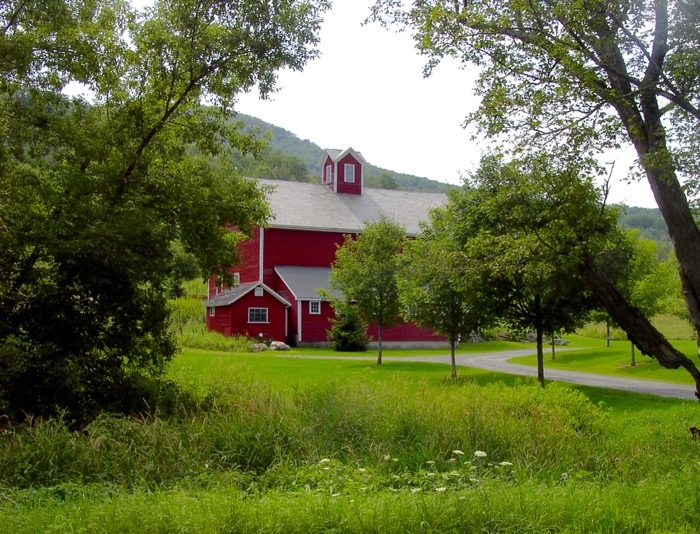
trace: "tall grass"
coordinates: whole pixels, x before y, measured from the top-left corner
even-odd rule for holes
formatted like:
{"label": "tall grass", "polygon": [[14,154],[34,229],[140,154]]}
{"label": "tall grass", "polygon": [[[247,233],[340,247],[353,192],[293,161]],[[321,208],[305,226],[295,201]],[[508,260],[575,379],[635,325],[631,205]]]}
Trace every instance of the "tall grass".
{"label": "tall grass", "polygon": [[203,303],[207,296],[207,284],[199,280],[191,280],[182,283],[185,291],[185,296],[169,300],[170,312],[170,324],[180,346],[190,348],[219,351],[238,352],[248,352],[254,341],[244,336],[227,337],[215,332],[208,332],[205,325],[205,308]]}
{"label": "tall grass", "polygon": [[355,490],[337,495],[302,491],[293,494],[278,492],[252,493],[236,486],[216,487],[206,491],[196,488],[180,488],[165,492],[139,491],[125,493],[108,489],[85,487],[67,487],[62,491],[29,493],[7,492],[5,500],[0,500],[4,531],[20,533],[51,532],[132,532],[136,533],[187,532],[205,533],[234,532],[266,533],[271,532],[309,533],[332,532],[492,532],[496,533],[589,532],[658,532],[695,533],[700,522],[699,489],[696,473],[644,481],[636,487],[617,482],[605,486],[595,483],[562,481],[559,485],[527,481],[516,484],[501,480],[489,480],[470,489],[443,492],[377,491]]}
{"label": "tall grass", "polygon": [[[563,472],[581,474],[600,479],[621,477],[632,483],[659,465],[652,450],[638,449],[636,442],[623,451],[605,440],[606,413],[578,392],[554,385],[543,390],[535,386],[509,387],[499,384],[480,386],[466,383],[440,391],[415,384],[396,384],[391,387],[326,385],[286,394],[253,382],[222,391],[227,401],[206,411],[193,412],[185,419],[136,420],[104,415],[80,432],[70,432],[58,421],[31,421],[27,428],[3,439],[0,460],[0,484],[22,487],[57,484],[68,481],[80,483],[107,482],[127,487],[171,485],[202,473],[234,469],[259,474],[279,463],[301,465],[328,458],[379,469],[383,472],[416,471],[430,464],[441,470],[450,470],[456,449],[470,454],[475,450],[486,451],[489,461],[514,463],[514,470],[539,479],[557,480]],[[663,450],[685,456],[669,439]]]}
{"label": "tall grass", "polygon": [[[576,390],[552,383],[544,389],[524,383],[476,382],[480,374],[444,381],[415,378],[411,365],[382,368],[382,380],[341,374],[356,362],[305,362],[293,372],[310,374],[315,367],[332,366],[338,377],[282,388],[262,372],[220,371],[216,388],[180,410],[180,417],[137,419],[103,415],[80,432],[69,431],[60,420],[29,420],[25,427],[0,432],[0,530],[10,532],[104,531],[109,532],[366,532],[445,531],[526,532],[560,531],[575,532],[695,532],[700,521],[700,443],[692,441],[687,427],[700,423],[696,404],[667,400],[655,401],[630,394],[612,412]],[[271,359],[246,355],[251,366],[275,363]]]}

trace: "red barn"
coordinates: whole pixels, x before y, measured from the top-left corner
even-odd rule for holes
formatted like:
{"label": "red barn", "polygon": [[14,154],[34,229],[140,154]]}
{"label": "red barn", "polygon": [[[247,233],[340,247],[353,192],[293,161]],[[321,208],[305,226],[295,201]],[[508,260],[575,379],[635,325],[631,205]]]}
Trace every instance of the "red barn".
{"label": "red barn", "polygon": [[[260,336],[301,345],[327,345],[326,331],[333,313],[330,303],[319,294],[319,289],[329,291],[329,275],[337,247],[343,243],[345,234],[358,235],[367,223],[376,221],[383,216],[405,227],[409,236],[416,236],[420,231],[419,222],[428,218],[429,210],[447,202],[444,194],[414,192],[368,188],[363,187],[363,168],[365,161],[360,153],[350,148],[346,150],[327,150],[323,160],[321,184],[265,180],[258,182],[275,188],[269,196],[273,219],[267,228],[256,228],[251,239],[241,245],[241,263],[232,269],[237,286],[229,289],[217,288],[214,279],[210,280],[207,306],[207,328],[227,335],[241,334],[256,337]],[[385,330],[382,336],[388,346],[419,346],[444,345],[444,339],[416,325],[403,323]],[[370,325],[369,334],[376,337],[376,329]]]}

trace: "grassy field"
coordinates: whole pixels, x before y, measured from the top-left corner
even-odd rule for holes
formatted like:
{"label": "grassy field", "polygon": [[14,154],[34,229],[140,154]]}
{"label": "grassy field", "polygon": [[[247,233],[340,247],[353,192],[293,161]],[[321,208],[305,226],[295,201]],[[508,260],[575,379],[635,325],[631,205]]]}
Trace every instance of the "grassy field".
{"label": "grassy field", "polygon": [[[576,350],[561,350],[555,349],[555,356],[552,360],[551,347],[547,347],[545,354],[545,375],[548,368],[603,374],[622,377],[653,380],[685,384],[694,384],[693,380],[688,373],[682,370],[671,370],[662,368],[654,359],[643,355],[636,349],[635,354],[635,366],[631,364],[631,346],[629,341],[623,340],[612,340],[607,348],[605,339],[593,339],[572,335],[565,338],[571,342],[567,348]],[[694,340],[672,340],[675,347],[697,361],[697,346]],[[536,366],[536,355],[510,359],[514,363]]]}
{"label": "grassy field", "polygon": [[[81,432],[70,432],[57,421],[35,421],[27,428],[0,436],[0,510],[3,532],[695,532],[700,522],[700,443],[693,441],[687,427],[700,425],[700,403],[552,384],[541,390],[532,380],[461,368],[458,380],[449,380],[449,366],[395,361],[377,367],[373,362],[333,358],[318,360],[291,359],[272,353],[254,354],[185,349],[172,363],[169,376],[200,398],[200,404],[177,419],[130,419],[104,416]],[[592,340],[575,340],[592,359],[600,351]],[[469,345],[467,350],[497,350],[511,345]]]}

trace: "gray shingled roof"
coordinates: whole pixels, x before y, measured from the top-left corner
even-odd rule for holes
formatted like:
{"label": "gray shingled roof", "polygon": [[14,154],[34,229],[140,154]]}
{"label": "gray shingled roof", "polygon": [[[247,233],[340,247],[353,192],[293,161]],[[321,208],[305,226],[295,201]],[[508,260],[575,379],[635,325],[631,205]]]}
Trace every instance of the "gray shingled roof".
{"label": "gray shingled roof", "polygon": [[260,179],[259,183],[276,188],[269,195],[273,218],[270,225],[274,228],[309,229],[348,232],[360,232],[367,223],[376,222],[383,215],[394,222],[404,226],[408,235],[414,236],[420,233],[419,221],[427,220],[430,209],[443,205],[447,202],[446,194],[378,189],[364,187],[362,195],[337,194],[326,185],[274,180]]}
{"label": "gray shingled roof", "polygon": [[286,306],[292,306],[289,302],[276,292],[261,282],[250,282],[248,283],[243,283],[233,288],[226,289],[219,294],[205,301],[205,307],[216,307],[229,305],[241,298],[260,285],[266,291],[281,302]]}
{"label": "gray shingled roof", "polygon": [[297,300],[321,300],[318,289],[324,289],[335,298],[342,298],[342,292],[329,289],[329,282],[330,268],[313,267],[283,266],[279,266],[274,269],[290,290]]}

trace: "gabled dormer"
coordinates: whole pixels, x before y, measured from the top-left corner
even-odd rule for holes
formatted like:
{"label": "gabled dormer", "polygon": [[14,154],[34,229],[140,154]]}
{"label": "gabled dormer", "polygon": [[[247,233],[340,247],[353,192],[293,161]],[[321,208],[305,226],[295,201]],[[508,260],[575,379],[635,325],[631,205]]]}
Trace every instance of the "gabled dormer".
{"label": "gabled dormer", "polygon": [[361,195],[363,186],[363,168],[365,161],[361,153],[351,148],[345,150],[327,149],[324,154],[322,169],[322,184],[331,188],[335,193]]}

